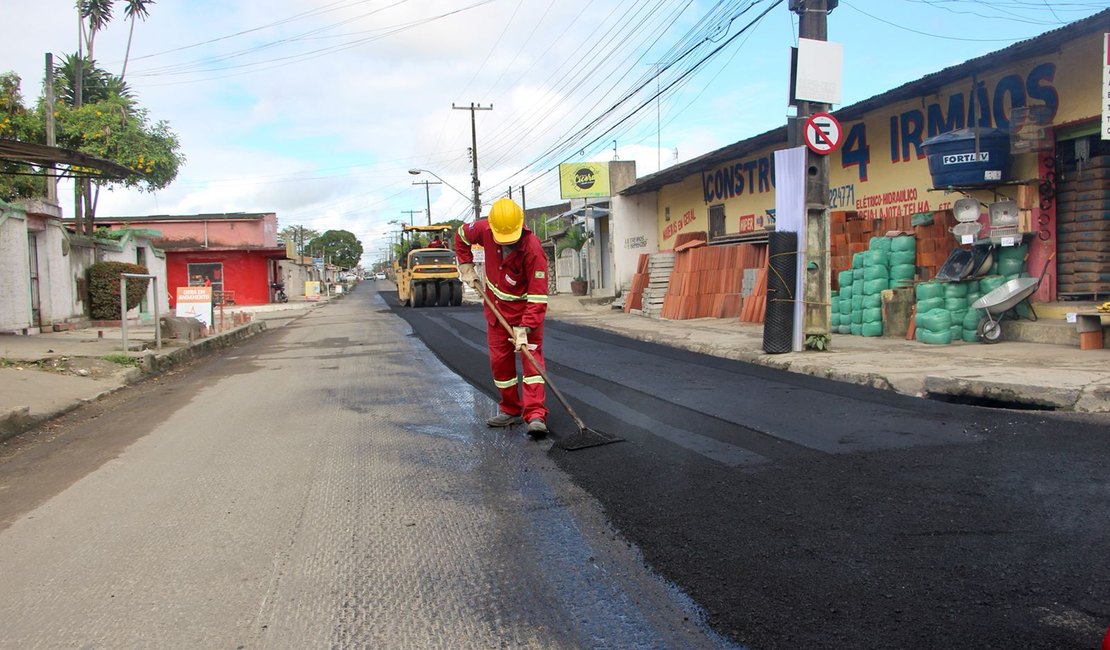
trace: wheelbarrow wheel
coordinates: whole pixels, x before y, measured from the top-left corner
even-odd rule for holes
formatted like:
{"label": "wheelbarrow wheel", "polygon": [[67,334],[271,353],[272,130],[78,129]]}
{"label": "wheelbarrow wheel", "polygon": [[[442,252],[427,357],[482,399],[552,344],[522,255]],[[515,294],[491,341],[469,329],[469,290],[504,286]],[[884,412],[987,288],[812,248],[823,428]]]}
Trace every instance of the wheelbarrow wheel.
{"label": "wheelbarrow wheel", "polygon": [[1000,321],[996,321],[984,316],[980,321],[977,327],[977,335],[980,340],[985,343],[991,344],[999,342],[1002,334]]}

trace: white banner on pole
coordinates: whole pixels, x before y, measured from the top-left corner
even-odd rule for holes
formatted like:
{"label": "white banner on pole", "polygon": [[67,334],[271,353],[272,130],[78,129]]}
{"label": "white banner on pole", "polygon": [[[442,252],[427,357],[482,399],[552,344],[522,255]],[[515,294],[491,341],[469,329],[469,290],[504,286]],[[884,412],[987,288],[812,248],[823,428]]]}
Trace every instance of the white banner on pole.
{"label": "white banner on pole", "polygon": [[794,291],[795,302],[794,306],[793,351],[800,351],[804,350],[803,323],[804,252],[806,248],[806,217],[805,194],[807,151],[805,145],[793,148],[775,151],[775,171],[776,185],[775,189],[776,231],[797,233],[796,284]]}

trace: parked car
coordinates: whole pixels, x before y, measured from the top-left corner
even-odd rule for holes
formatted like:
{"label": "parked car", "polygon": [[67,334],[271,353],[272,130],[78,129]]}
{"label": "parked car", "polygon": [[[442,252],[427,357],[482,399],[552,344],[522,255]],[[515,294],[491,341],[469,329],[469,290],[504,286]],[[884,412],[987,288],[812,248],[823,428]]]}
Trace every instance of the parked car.
{"label": "parked car", "polygon": [[387,275],[383,272],[377,272],[375,275],[375,279],[378,280],[385,280]]}

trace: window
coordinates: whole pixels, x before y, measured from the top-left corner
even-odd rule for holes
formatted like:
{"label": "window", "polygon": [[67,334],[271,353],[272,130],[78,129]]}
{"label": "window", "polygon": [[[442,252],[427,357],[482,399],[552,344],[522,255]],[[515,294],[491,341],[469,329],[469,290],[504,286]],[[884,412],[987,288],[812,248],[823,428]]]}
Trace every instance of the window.
{"label": "window", "polygon": [[724,204],[718,205],[710,206],[709,211],[709,239],[711,240],[725,235],[725,215]]}

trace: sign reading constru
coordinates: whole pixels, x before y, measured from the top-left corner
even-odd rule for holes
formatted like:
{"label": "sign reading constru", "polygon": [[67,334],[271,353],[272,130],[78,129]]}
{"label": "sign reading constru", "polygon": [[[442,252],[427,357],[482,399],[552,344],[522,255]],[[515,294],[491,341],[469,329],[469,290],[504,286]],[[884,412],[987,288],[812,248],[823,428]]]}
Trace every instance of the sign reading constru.
{"label": "sign reading constru", "polygon": [[583,163],[564,163],[559,165],[560,189],[561,198],[565,199],[584,198],[602,198],[611,196],[608,162],[585,162]]}

